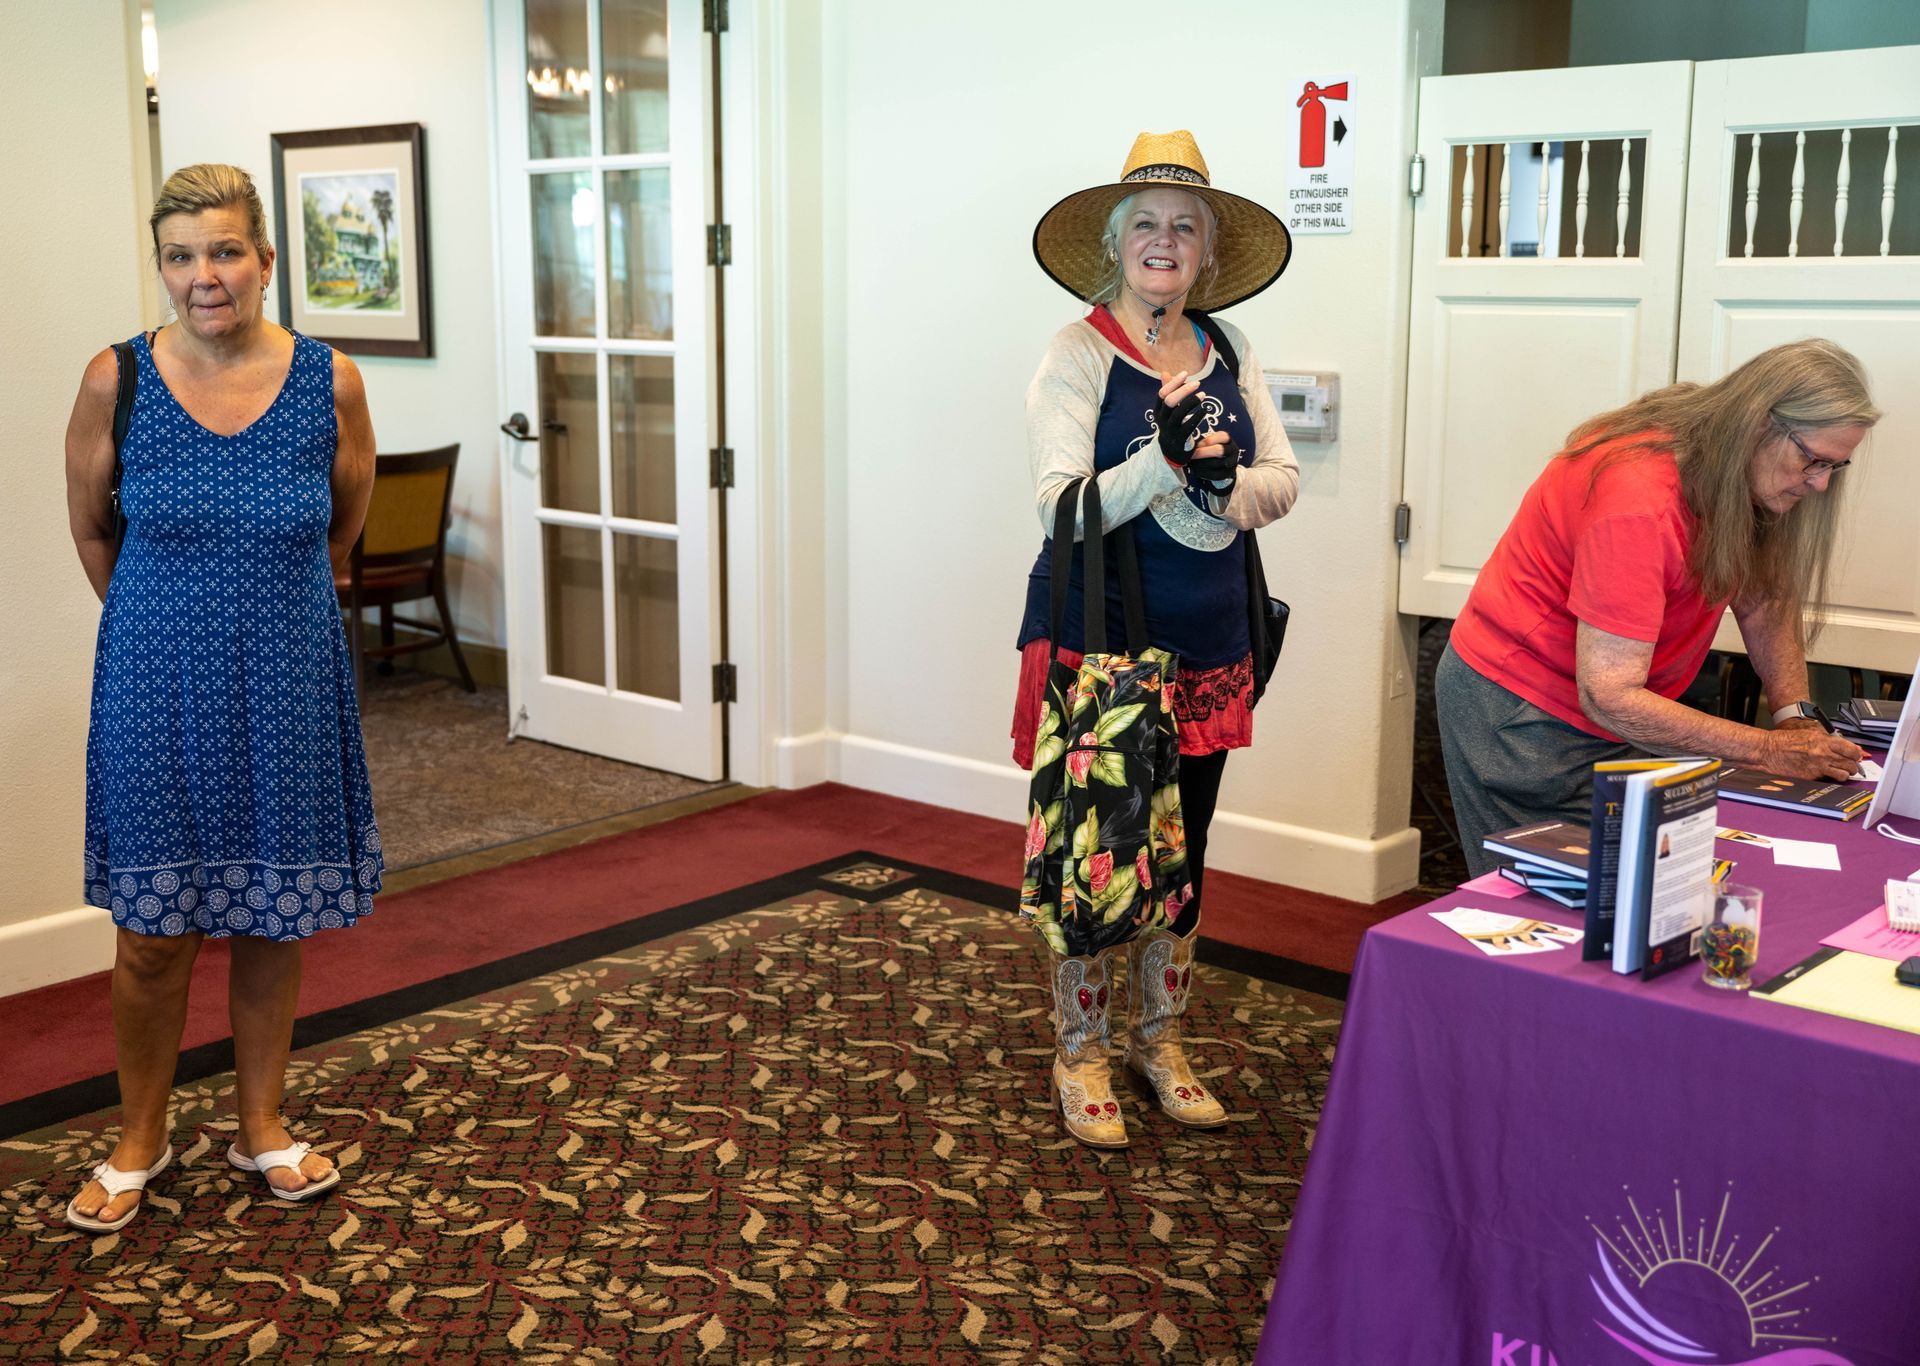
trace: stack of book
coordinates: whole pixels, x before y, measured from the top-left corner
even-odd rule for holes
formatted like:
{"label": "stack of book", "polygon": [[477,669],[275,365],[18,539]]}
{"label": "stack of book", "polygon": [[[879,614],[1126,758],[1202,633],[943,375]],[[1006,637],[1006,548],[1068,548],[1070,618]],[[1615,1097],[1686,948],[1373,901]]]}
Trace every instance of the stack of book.
{"label": "stack of book", "polygon": [[1870,805],[1874,796],[1874,788],[1845,783],[1789,779],[1755,770],[1728,766],[1722,772],[1718,795],[1732,801],[1762,805],[1845,821],[1852,820]]}
{"label": "stack of book", "polygon": [[1856,698],[1839,707],[1834,723],[1835,730],[1848,738],[1872,747],[1883,749],[1890,745],[1895,735],[1903,702]]}
{"label": "stack of book", "polygon": [[1696,955],[1699,932],[1711,916],[1714,886],[1732,870],[1731,862],[1715,859],[1716,796],[1723,765],[1719,760],[1700,758],[1644,758],[1595,764],[1591,823],[1550,818],[1486,836],[1483,847],[1499,857],[1498,874],[1562,905],[1584,911],[1583,959],[1610,960],[1614,971],[1652,977],[1672,970]]}
{"label": "stack of book", "polygon": [[1589,826],[1561,820],[1547,820],[1490,835],[1483,841],[1486,849],[1502,858],[1497,871],[1503,877],[1569,908],[1580,909],[1585,907],[1589,866]]}

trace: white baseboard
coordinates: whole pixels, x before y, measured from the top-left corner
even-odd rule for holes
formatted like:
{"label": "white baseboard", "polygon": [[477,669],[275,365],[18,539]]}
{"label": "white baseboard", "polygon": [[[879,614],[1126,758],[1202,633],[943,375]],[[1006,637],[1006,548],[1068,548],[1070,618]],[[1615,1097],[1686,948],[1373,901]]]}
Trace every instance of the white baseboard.
{"label": "white baseboard", "polygon": [[85,906],[66,911],[56,912],[0,928],[0,995],[10,995],[107,970],[114,964],[115,933],[110,914],[104,909]]}
{"label": "white baseboard", "polygon": [[[1370,905],[1413,887],[1417,881],[1420,833],[1410,827],[1381,838],[1358,838],[1222,810],[1217,813],[1209,836],[1208,867]],[[1015,824],[1023,818],[1029,775],[1009,763],[989,763],[855,735],[839,736],[839,782]]]}
{"label": "white baseboard", "polygon": [[858,787],[1017,824],[1023,820],[1029,775],[1008,762],[990,763],[856,735],[845,735],[840,738],[840,781]]}
{"label": "white baseboard", "polygon": [[839,777],[839,742],[843,738],[838,731],[822,730],[799,736],[777,738],[774,747],[774,784],[783,789],[796,789],[830,781],[837,781]]}
{"label": "white baseboard", "polygon": [[1418,881],[1420,834],[1412,826],[1382,838],[1362,839],[1222,810],[1217,812],[1209,834],[1206,867],[1370,905],[1412,888]]}

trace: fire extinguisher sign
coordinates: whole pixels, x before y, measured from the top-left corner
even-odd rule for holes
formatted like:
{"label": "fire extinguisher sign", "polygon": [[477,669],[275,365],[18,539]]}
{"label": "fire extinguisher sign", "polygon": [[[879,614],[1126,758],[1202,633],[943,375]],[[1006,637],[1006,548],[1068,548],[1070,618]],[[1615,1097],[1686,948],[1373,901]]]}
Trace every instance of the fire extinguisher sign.
{"label": "fire extinguisher sign", "polygon": [[1291,107],[1291,131],[1287,150],[1288,174],[1287,223],[1293,234],[1339,234],[1352,232],[1354,145],[1353,80],[1347,75],[1296,78],[1285,88]]}

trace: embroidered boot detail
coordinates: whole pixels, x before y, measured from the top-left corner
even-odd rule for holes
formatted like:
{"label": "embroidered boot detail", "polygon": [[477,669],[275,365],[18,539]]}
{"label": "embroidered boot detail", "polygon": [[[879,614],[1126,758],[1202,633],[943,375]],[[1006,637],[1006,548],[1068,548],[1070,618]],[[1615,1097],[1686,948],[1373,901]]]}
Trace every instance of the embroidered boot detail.
{"label": "embroidered boot detail", "polygon": [[1228,1122],[1225,1109],[1194,1076],[1181,1042],[1181,1024],[1191,991],[1196,932],[1180,939],[1162,929],[1148,931],[1129,944],[1130,992],[1133,1021],[1127,1035],[1124,1065],[1138,1086],[1151,1089],[1164,1112],[1183,1125],[1196,1128],[1216,1128]]}
{"label": "embroidered boot detail", "polygon": [[1108,1054],[1111,982],[1109,961],[1105,956],[1079,958],[1054,956],[1053,965],[1056,1035],[1056,1054],[1053,1065],[1053,1084],[1059,1110],[1068,1133],[1086,1145],[1101,1148],[1124,1148],[1130,1142],[1111,1083]]}

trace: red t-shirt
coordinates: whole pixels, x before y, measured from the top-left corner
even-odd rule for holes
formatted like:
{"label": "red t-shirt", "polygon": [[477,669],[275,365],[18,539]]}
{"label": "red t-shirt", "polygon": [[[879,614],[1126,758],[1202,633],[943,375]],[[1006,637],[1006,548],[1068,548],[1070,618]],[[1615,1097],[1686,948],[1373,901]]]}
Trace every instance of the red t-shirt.
{"label": "red t-shirt", "polygon": [[1684,500],[1674,459],[1667,449],[1621,455],[1641,437],[1604,444],[1582,457],[1551,460],[1524,497],[1519,510],[1478,577],[1451,635],[1452,648],[1480,674],[1584,732],[1619,739],[1582,713],[1575,676],[1577,622],[1582,620],[1607,633],[1654,644],[1647,689],[1675,699],[1696,677],[1727,603],[1706,600],[1688,564],[1696,519]]}

